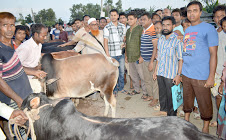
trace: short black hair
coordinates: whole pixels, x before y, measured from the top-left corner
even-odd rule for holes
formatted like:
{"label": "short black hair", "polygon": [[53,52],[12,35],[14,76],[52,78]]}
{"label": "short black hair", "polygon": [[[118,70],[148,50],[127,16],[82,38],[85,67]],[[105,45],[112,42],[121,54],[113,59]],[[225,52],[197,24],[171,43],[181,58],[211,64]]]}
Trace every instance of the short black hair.
{"label": "short black hair", "polygon": [[77,18],[72,22],[72,25],[75,24],[76,21],[81,21],[81,19]]}
{"label": "short black hair", "polygon": [[47,27],[43,24],[37,23],[38,24],[33,24],[33,26],[31,28],[32,35],[33,37],[35,33],[38,33],[39,34],[42,29],[42,28],[46,28]]}
{"label": "short black hair", "polygon": [[107,19],[105,17],[101,17],[100,20],[104,19],[107,23]]}
{"label": "short black hair", "polygon": [[222,26],[224,21],[226,21],[226,16],[220,20],[220,24],[222,28]]}
{"label": "short black hair", "polygon": [[181,12],[181,13],[183,17],[187,17],[187,7],[182,7],[180,8]]}
{"label": "short black hair", "polygon": [[162,21],[162,22],[166,20],[171,20],[173,25],[177,24],[176,23],[175,18],[171,16],[167,16],[163,18]]}
{"label": "short black hair", "polygon": [[157,13],[159,11],[163,12],[162,11],[164,10],[160,9],[158,9],[154,12]]}
{"label": "short black hair", "polygon": [[121,16],[125,16],[126,18],[126,16],[125,12],[120,12],[119,14],[119,18]]}
{"label": "short black hair", "polygon": [[89,15],[84,15],[82,18],[83,22],[85,20],[83,19],[87,16],[90,18],[90,16]]}
{"label": "short black hair", "polygon": [[173,9],[172,13],[177,12],[181,15],[179,16],[182,16],[181,10],[177,8],[175,9]]}
{"label": "short black hair", "polygon": [[26,30],[25,26],[21,25],[16,25],[18,26],[14,26],[16,27],[15,31],[15,35],[19,29],[20,30],[27,32],[26,31]]}
{"label": "short black hair", "polygon": [[181,20],[181,25],[183,25],[185,23],[191,23],[189,19],[188,18],[184,18],[186,19]]}
{"label": "short black hair", "polygon": [[132,17],[137,18],[137,16],[136,12],[131,11],[131,13],[130,11],[127,15],[127,17],[130,16],[134,16]]}
{"label": "short black hair", "polygon": [[147,16],[149,20],[151,17],[151,16],[149,12],[144,12],[143,14],[142,12],[141,18],[143,16]]}
{"label": "short black hair", "polygon": [[219,11],[225,11],[226,14],[226,6],[224,5],[218,5],[215,9],[214,7],[213,14],[214,16],[216,12]]}
{"label": "short black hair", "polygon": [[157,21],[153,24],[156,25],[158,23],[160,23],[162,26],[162,21]]}
{"label": "short black hair", "polygon": [[114,12],[116,12],[118,15],[118,10],[116,9],[112,9],[112,11],[111,9],[109,13]]}
{"label": "short black hair", "polygon": [[158,13],[153,13],[151,17],[152,20],[154,16],[157,16],[161,19],[160,15],[156,14]]}
{"label": "short black hair", "polygon": [[187,6],[187,8],[192,5],[198,5],[200,9],[200,11],[202,11],[203,7],[201,3],[198,1],[194,1],[190,2]]}

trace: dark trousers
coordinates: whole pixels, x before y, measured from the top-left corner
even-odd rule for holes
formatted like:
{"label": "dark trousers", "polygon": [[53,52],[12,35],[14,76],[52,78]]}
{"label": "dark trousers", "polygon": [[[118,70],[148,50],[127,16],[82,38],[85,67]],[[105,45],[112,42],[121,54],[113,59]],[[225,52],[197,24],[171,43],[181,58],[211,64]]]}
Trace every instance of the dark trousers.
{"label": "dark trousers", "polygon": [[175,112],[173,109],[173,105],[172,96],[171,87],[174,86],[173,81],[173,79],[169,79],[161,76],[157,76],[157,78],[159,89],[159,97],[160,107],[160,111],[164,111],[167,112],[167,116],[176,116],[177,114],[177,109]]}

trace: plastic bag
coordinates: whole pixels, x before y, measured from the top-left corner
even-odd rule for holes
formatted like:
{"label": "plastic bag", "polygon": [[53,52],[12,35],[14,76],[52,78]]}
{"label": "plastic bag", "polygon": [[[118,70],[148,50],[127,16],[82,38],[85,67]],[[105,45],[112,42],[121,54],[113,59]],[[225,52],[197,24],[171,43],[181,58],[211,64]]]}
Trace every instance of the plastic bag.
{"label": "plastic bag", "polygon": [[173,107],[174,111],[178,109],[177,108],[183,103],[183,88],[181,83],[177,85],[175,85],[172,87],[171,88],[172,93]]}

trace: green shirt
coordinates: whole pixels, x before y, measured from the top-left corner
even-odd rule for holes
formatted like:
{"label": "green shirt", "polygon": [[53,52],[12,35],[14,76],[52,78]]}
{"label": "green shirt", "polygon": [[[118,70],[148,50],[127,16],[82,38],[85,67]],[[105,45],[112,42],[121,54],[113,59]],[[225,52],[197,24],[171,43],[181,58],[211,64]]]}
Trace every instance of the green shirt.
{"label": "green shirt", "polygon": [[135,62],[139,59],[140,55],[141,38],[142,33],[143,29],[141,26],[138,25],[131,30],[133,31],[130,31],[130,27],[127,31],[126,34],[126,50],[127,58],[128,62]]}

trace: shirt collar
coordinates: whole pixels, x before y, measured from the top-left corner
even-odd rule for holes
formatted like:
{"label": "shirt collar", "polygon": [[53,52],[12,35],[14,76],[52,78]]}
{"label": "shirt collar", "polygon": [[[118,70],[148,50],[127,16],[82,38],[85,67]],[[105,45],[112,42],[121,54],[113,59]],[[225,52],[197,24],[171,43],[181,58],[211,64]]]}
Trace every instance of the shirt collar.
{"label": "shirt collar", "polygon": [[42,46],[42,44],[41,43],[37,44],[34,40],[32,36],[30,39],[29,39],[32,45],[32,46],[36,47],[37,46]]}
{"label": "shirt collar", "polygon": [[150,27],[154,24],[152,22],[151,25],[146,29],[144,29],[144,33],[145,32],[150,28],[152,28]]}

